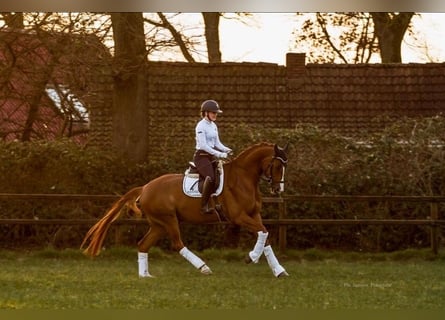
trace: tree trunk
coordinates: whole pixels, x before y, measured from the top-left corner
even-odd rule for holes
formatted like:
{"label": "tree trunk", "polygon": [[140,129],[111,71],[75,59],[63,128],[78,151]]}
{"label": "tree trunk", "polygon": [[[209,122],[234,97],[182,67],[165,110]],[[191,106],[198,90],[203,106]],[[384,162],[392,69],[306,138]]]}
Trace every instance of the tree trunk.
{"label": "tree trunk", "polygon": [[376,12],[371,13],[375,27],[375,31],[378,38],[379,46],[381,55],[382,63],[402,63],[401,48],[401,44],[405,33],[410,23],[412,17],[415,13],[410,12],[395,14]]}
{"label": "tree trunk", "polygon": [[205,34],[207,46],[208,56],[209,63],[220,63],[221,61],[220,43],[219,34],[219,28],[220,12],[204,12],[202,13],[205,25]]}
{"label": "tree trunk", "polygon": [[49,77],[44,77],[44,80],[34,82],[33,84],[34,88],[30,94],[27,98],[27,101],[29,101],[29,108],[21,137],[21,142],[30,141],[32,136],[34,132],[34,124],[38,119],[40,106],[47,82],[49,79]]}
{"label": "tree trunk", "polygon": [[147,97],[148,91],[147,84],[145,39],[142,13],[111,13],[111,16],[115,46],[115,55],[113,67],[115,71],[114,82],[114,89],[112,110],[113,126],[113,135],[112,139],[113,147],[127,158],[132,163],[140,163],[146,160],[148,153],[148,120]]}

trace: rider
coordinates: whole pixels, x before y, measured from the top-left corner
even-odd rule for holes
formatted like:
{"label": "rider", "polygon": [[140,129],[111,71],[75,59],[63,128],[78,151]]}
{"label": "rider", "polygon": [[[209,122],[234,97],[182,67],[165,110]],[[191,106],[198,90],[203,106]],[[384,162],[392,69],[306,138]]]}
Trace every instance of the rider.
{"label": "rider", "polygon": [[215,184],[215,170],[214,163],[216,158],[227,158],[228,154],[233,151],[221,143],[218,133],[218,129],[215,123],[218,114],[223,112],[221,111],[218,104],[215,100],[206,100],[201,105],[201,119],[197,124],[195,128],[196,142],[196,151],[194,155],[194,161],[200,176],[204,181],[202,188],[201,213],[215,213],[214,209],[209,209],[208,204],[211,193],[214,192]]}

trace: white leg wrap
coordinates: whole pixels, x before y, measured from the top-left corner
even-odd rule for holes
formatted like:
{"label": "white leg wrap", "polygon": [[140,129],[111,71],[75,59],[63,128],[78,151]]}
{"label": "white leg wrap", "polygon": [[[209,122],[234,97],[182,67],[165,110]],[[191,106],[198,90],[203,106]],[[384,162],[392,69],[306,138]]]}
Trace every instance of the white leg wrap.
{"label": "white leg wrap", "polygon": [[264,250],[264,248],[268,235],[268,233],[267,232],[259,231],[258,234],[257,242],[256,243],[253,250],[249,252],[249,256],[253,263],[258,263],[259,259],[262,254]]}
{"label": "white leg wrap", "polygon": [[269,245],[264,248],[264,254],[271,269],[275,277],[277,277],[285,272],[284,273],[284,275],[288,275],[284,268],[280,265],[273,251],[272,247]]}
{"label": "white leg wrap", "polygon": [[183,247],[179,252],[185,259],[189,261],[192,265],[198,269],[201,269],[204,265],[205,267],[205,262],[197,256],[192,252],[185,247]]}
{"label": "white leg wrap", "polygon": [[138,263],[139,277],[143,278],[146,277],[154,277],[149,273],[148,268],[148,253],[138,252]]}

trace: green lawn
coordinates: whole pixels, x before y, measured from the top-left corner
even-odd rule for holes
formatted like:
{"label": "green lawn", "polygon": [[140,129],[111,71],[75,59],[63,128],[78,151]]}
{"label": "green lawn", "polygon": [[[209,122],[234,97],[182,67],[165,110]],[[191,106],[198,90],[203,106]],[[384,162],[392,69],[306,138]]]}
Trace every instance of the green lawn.
{"label": "green lawn", "polygon": [[17,251],[0,250],[0,309],[164,309],[168,310],[193,309],[325,309],[360,310],[364,309],[397,310],[414,310],[443,309],[445,305],[445,258],[441,255],[435,259],[423,251],[391,254],[356,254],[309,251],[294,253],[279,257],[290,276],[285,278],[274,278],[264,258],[257,265],[247,265],[241,260],[245,252],[211,250],[199,253],[213,270],[213,274],[209,276],[202,275],[178,254],[155,250],[150,257],[150,269],[155,279],[139,279],[137,275],[137,257],[134,249],[117,248],[106,251],[96,259],[85,258],[78,250],[57,250]]}

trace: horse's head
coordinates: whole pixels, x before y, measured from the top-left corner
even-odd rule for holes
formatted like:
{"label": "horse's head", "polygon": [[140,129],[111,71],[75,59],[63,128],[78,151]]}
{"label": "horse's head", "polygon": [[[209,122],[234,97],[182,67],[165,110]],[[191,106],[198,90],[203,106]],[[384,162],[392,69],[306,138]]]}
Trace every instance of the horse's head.
{"label": "horse's head", "polygon": [[263,179],[269,183],[271,190],[271,194],[277,194],[284,191],[284,178],[285,170],[288,161],[287,157],[288,143],[284,148],[280,148],[276,143],[274,146],[274,154],[269,162],[263,170]]}

